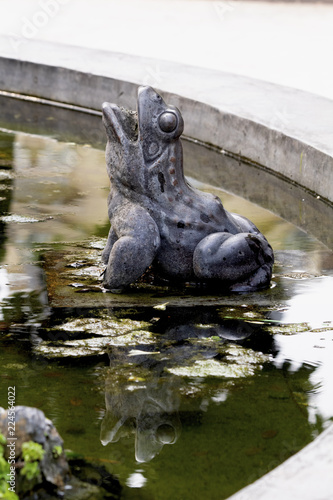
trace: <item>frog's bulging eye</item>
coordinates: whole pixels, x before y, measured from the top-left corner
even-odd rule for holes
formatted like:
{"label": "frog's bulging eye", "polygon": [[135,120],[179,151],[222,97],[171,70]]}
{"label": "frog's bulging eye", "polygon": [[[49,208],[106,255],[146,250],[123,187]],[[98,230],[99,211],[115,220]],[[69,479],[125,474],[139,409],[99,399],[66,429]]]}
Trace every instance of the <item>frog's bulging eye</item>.
{"label": "frog's bulging eye", "polygon": [[177,117],[174,113],[167,111],[160,115],[158,122],[161,130],[168,133],[172,132],[176,129],[178,122]]}

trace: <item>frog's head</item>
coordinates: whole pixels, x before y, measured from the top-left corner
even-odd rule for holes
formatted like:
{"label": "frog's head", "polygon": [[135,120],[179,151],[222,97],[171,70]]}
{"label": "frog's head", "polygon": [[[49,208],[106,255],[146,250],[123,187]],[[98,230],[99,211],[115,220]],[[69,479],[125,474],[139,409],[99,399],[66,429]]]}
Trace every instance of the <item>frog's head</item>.
{"label": "frog's head", "polygon": [[[123,184],[144,186],[144,177],[148,166],[162,155],[169,145],[178,141],[183,131],[183,120],[180,112],[176,107],[167,105],[159,95],[150,87],[140,87],[138,91],[138,109],[137,113],[110,103],[103,103],[103,118],[108,140],[106,148],[106,159],[109,175],[112,179],[119,178]],[[135,165],[135,172],[132,171]]]}
{"label": "frog's head", "polygon": [[138,93],[138,112],[139,140],[145,161],[148,164],[156,159],[162,152],[168,144],[177,140],[183,132],[184,124],[180,111],[174,106],[166,105],[161,96],[150,87],[140,87]]}

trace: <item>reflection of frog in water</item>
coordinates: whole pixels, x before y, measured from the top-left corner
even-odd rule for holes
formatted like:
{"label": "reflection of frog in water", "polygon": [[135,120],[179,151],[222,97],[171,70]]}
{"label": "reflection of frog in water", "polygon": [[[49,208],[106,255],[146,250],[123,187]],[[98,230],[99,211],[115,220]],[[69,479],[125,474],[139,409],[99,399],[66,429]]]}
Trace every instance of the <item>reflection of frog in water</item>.
{"label": "reflection of frog in water", "polygon": [[138,137],[136,133],[136,122],[134,114],[109,103],[103,105],[103,118],[108,138],[106,157],[108,172],[111,182],[111,190],[109,200],[109,215],[111,226],[107,244],[103,254],[103,260],[107,265],[104,281],[105,286],[111,289],[122,289],[140,277],[152,263],[156,272],[171,280],[190,280],[201,282],[220,281],[222,286],[230,289],[243,291],[260,289],[269,286],[274,258],[272,249],[265,238],[249,220],[241,216],[227,212],[218,197],[192,188],[184,178],[182,148],[180,137],[183,131],[183,119],[177,107],[166,105],[161,97],[150,87],[141,87],[138,94]]}
{"label": "reflection of frog in water", "polygon": [[[152,370],[149,374],[145,369],[138,371],[136,364],[141,365],[141,357],[145,360],[147,356],[141,355],[134,357],[134,364],[132,354],[127,353],[125,348],[114,348],[109,352],[111,362],[109,374],[106,380],[105,392],[106,412],[101,425],[101,441],[103,445],[116,442],[121,438],[135,433],[135,457],[138,462],[147,462],[153,459],[162,449],[165,444],[173,445],[177,441],[181,432],[181,424],[178,412],[180,402],[179,395],[179,380],[173,376],[161,376],[159,368]],[[133,376],[133,372],[141,375],[145,374],[145,379]],[[132,380],[127,379],[129,365]],[[148,358],[151,353],[147,352]]]}

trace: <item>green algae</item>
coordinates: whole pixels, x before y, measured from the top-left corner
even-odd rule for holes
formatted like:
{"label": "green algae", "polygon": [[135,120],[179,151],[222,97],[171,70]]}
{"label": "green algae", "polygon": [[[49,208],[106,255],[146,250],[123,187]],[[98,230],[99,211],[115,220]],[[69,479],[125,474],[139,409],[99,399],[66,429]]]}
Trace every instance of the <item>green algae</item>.
{"label": "green algae", "polygon": [[[81,357],[95,355],[104,355],[110,346],[134,346],[144,344],[152,344],[156,341],[154,335],[150,332],[145,330],[150,323],[142,321],[138,321],[127,318],[120,319],[100,316],[102,317],[83,317],[74,319],[51,328],[47,329],[46,339],[38,343],[34,348],[34,352],[50,358],[75,357]],[[76,338],[81,336],[86,333],[85,338]]]}
{"label": "green algae", "polygon": [[128,318],[119,319],[106,317],[107,318],[93,318],[86,317],[88,318],[78,318],[58,326],[57,329],[66,331],[75,332],[84,331],[89,333],[93,333],[97,335],[111,336],[113,337],[127,334],[128,332],[143,328],[147,328],[150,324],[146,322],[132,320]]}
{"label": "green algae", "polygon": [[101,334],[102,338],[97,338],[95,337],[87,339],[69,340],[50,341],[40,342],[34,349],[35,354],[41,354],[49,358],[81,357],[95,355],[104,355],[109,347],[110,346],[134,346],[138,344],[154,344],[155,340],[151,333],[140,330],[125,334],[116,334],[112,337],[105,333]]}
{"label": "green algae", "polygon": [[231,378],[239,378],[252,376],[258,371],[262,369],[262,364],[270,361],[270,356],[262,353],[255,352],[250,349],[245,349],[240,346],[234,345],[225,346],[223,360],[219,361],[215,359],[206,359],[195,360],[193,364],[185,366],[178,366],[167,368],[167,371],[177,376],[193,378],[197,377],[202,378],[208,377]]}
{"label": "green algae", "polygon": [[267,330],[272,334],[293,335],[304,332],[309,331],[310,327],[309,327],[308,323],[295,323],[293,324],[288,324],[284,325],[280,324],[275,326],[276,325],[268,325]]}
{"label": "green algae", "polygon": [[242,366],[230,364],[223,364],[217,361],[213,360],[199,360],[195,361],[193,365],[185,367],[178,367],[168,368],[169,372],[175,375],[183,377],[218,377],[233,378],[244,377],[249,376],[254,374],[253,368],[248,366]]}

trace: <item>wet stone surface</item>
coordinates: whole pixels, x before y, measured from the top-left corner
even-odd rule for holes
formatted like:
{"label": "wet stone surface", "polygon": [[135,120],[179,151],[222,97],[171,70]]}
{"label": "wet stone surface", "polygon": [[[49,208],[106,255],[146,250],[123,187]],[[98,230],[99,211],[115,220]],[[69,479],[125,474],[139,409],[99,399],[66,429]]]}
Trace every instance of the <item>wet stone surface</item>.
{"label": "wet stone surface", "polygon": [[[116,307],[152,307],[166,302],[171,305],[192,307],[198,305],[240,305],[244,303],[266,307],[273,307],[281,306],[293,293],[293,288],[297,288],[297,282],[306,279],[310,280],[320,275],[317,271],[311,270],[311,263],[313,258],[319,259],[317,252],[312,258],[311,254],[299,251],[277,251],[272,283],[270,289],[252,293],[225,293],[217,287],[210,287],[190,282],[177,286],[173,286],[166,280],[162,280],[149,271],[140,279],[128,287],[125,293],[117,294],[111,292],[103,287],[103,274],[106,266],[101,262],[101,250],[105,244],[105,239],[94,240],[82,242],[78,245],[68,244],[61,245],[61,250],[57,250],[53,247],[35,248],[35,252],[40,256],[39,261],[45,273],[49,302],[52,307],[101,307],[105,306]],[[290,278],[294,283],[289,287],[285,284]]]}
{"label": "wet stone surface", "polygon": [[[154,350],[151,354],[156,360],[160,355],[160,346],[165,357],[165,342],[171,342],[190,341],[192,350],[203,350],[213,346],[214,342],[230,338],[235,341],[251,336],[257,325],[264,326],[269,334],[283,331],[282,311],[288,308],[288,302],[300,285],[319,279],[307,271],[309,255],[301,252],[277,252],[273,285],[270,290],[249,294],[235,293],[226,295],[216,294],[191,284],[181,288],[172,287],[148,274],[141,280],[129,287],[127,294],[114,294],[103,288],[102,277],[104,267],[99,258],[105,240],[92,239],[74,247],[70,244],[63,245],[59,251],[52,247],[36,247],[35,252],[39,256],[38,260],[45,273],[49,307],[52,312],[39,331],[34,343],[34,352],[48,358],[95,356],[104,356],[112,346],[122,346],[146,350],[148,345]],[[223,374],[223,369],[198,359],[193,368],[194,372],[212,374],[215,366],[216,373]],[[202,312],[196,323],[193,319],[195,306]],[[307,327],[299,324],[292,329],[294,333]],[[206,347],[204,339],[210,339]],[[228,325],[229,320],[237,323]],[[218,323],[214,321],[217,313]],[[166,337],[165,327],[169,333]],[[187,370],[178,372],[185,374]]]}

